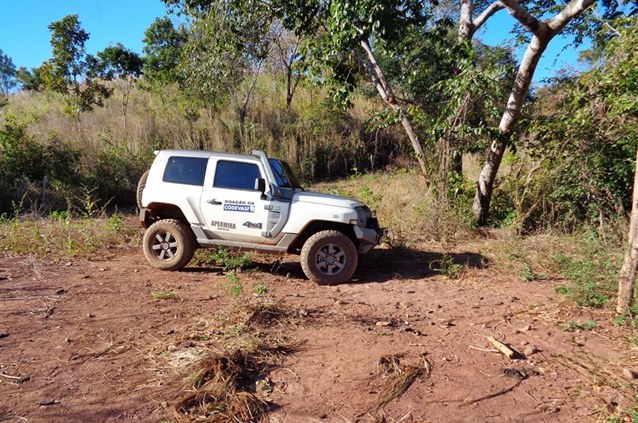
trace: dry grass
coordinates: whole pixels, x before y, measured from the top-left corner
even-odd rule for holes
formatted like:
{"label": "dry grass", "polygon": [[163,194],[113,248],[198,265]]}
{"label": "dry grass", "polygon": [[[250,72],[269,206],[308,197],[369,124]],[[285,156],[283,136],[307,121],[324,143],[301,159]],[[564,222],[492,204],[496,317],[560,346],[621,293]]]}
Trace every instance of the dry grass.
{"label": "dry grass", "polygon": [[267,375],[281,363],[282,358],[292,354],[300,347],[300,343],[292,343],[284,336],[271,329],[293,322],[298,314],[277,302],[262,298],[258,300],[243,298],[237,298],[224,309],[211,318],[199,321],[186,336],[188,342],[177,341],[186,347],[175,347],[168,356],[168,364],[173,367],[181,383],[168,382],[172,387],[176,416],[179,421],[196,421],[216,423],[237,422],[258,422],[269,412],[268,394],[271,389]]}
{"label": "dry grass", "polygon": [[622,244],[611,241],[607,242],[596,238],[592,238],[591,233],[575,233],[571,234],[549,233],[543,233],[522,237],[512,230],[489,230],[489,235],[483,240],[472,240],[464,246],[475,250],[488,258],[491,269],[504,276],[518,279],[524,282],[531,282],[535,280],[554,279],[563,279],[570,275],[565,275],[564,257],[579,261],[588,261],[593,257],[602,260],[609,260],[619,268],[622,255]]}
{"label": "dry grass", "polygon": [[335,182],[315,184],[309,189],[317,191],[332,193],[354,198],[364,202],[374,210],[382,226],[389,228],[390,232],[387,241],[392,247],[409,247],[424,241],[436,241],[453,242],[471,238],[473,233],[469,220],[448,206],[440,203],[426,186],[423,177],[414,170],[401,169],[390,173],[378,173],[366,175],[359,175]]}
{"label": "dry grass", "polygon": [[431,364],[425,356],[421,357],[422,363],[416,364],[405,362],[403,355],[389,355],[380,357],[377,363],[377,367],[373,378],[385,377],[386,379],[381,388],[376,404],[376,410],[382,408],[390,402],[398,398],[403,395],[417,378],[424,376],[429,377],[432,370]]}
{"label": "dry grass", "polygon": [[47,145],[56,142],[82,150],[82,170],[90,170],[94,165],[96,157],[107,152],[119,154],[122,160],[138,160],[150,165],[153,149],[172,148],[248,152],[256,147],[291,163],[306,179],[344,175],[354,168],[368,168],[376,163],[405,152],[399,130],[381,130],[370,133],[366,128],[365,119],[376,111],[383,109],[383,105],[360,96],[355,99],[353,108],[342,115],[326,106],[326,89],[308,84],[299,84],[290,112],[285,105],[285,89],[281,76],[265,73],[260,78],[249,105],[244,128],[239,125],[238,102],[232,100],[220,109],[201,107],[174,86],[163,87],[161,93],[135,87],[131,92],[125,118],[118,90],[100,107],[80,116],[79,122],[64,115],[61,111],[63,100],[59,95],[34,92],[19,92],[11,96],[8,106],[0,112],[0,126],[9,115],[19,123],[27,125],[27,130],[40,144]]}
{"label": "dry grass", "polygon": [[268,412],[268,404],[257,396],[255,392],[255,379],[259,372],[261,365],[255,361],[244,352],[238,350],[232,353],[224,354],[212,354],[191,365],[189,379],[183,388],[184,393],[177,401],[175,408],[181,421],[197,421],[215,423],[240,422],[257,422]]}

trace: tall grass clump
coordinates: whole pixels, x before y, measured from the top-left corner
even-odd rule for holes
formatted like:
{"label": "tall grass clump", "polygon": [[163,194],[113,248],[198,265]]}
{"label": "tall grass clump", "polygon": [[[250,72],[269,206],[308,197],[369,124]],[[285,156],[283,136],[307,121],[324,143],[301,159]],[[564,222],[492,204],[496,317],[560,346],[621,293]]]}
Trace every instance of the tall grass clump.
{"label": "tall grass clump", "polygon": [[0,217],[0,253],[5,252],[28,255],[51,260],[63,260],[76,257],[91,258],[113,254],[114,249],[138,244],[139,238],[138,231],[133,228],[128,228],[124,224],[122,215],[116,213],[109,216],[103,213],[98,217],[72,217],[69,212],[53,212],[49,217],[18,216],[20,215],[9,216],[5,214]]}
{"label": "tall grass clump", "polygon": [[442,203],[432,191],[427,187],[423,178],[417,171],[401,168],[384,173],[355,174],[344,180],[330,183],[318,183],[309,189],[336,194],[357,199],[364,202],[374,210],[382,226],[387,228],[391,231],[386,241],[392,246],[400,247],[415,243],[427,241],[449,241],[463,239],[470,235],[473,230],[471,223],[462,206],[458,206]]}
{"label": "tall grass clump", "polygon": [[618,279],[617,272],[621,256],[621,249],[611,250],[602,244],[597,232],[591,231],[583,234],[579,240],[579,255],[567,255],[559,252],[553,257],[556,262],[559,272],[569,281],[556,287],[556,292],[570,298],[579,305],[588,307],[601,308],[608,304],[616,296]]}

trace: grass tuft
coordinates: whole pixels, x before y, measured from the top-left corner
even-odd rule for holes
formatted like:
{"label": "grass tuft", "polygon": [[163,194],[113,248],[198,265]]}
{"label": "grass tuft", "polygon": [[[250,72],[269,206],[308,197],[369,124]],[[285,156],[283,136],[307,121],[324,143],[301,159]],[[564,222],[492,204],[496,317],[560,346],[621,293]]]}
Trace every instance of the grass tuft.
{"label": "grass tuft", "polygon": [[177,295],[174,291],[170,290],[160,290],[162,291],[157,291],[151,292],[150,296],[151,298],[152,299],[156,301],[163,300],[173,299],[177,297]]}
{"label": "grass tuft", "polygon": [[176,409],[179,414],[191,421],[216,423],[237,422],[259,422],[269,409],[267,402],[255,395],[255,384],[262,365],[244,352],[238,350],[228,354],[213,353],[193,364],[190,370],[192,376],[184,388],[185,394],[177,401]]}
{"label": "grass tuft", "polygon": [[178,392],[175,409],[180,421],[197,421],[217,423],[226,422],[260,422],[270,409],[268,397],[273,388],[267,374],[277,367],[283,358],[297,351],[301,344],[288,342],[286,337],[280,334],[272,335],[266,329],[288,322],[292,322],[294,312],[285,308],[282,304],[260,297],[258,301],[244,301],[237,299],[226,310],[209,320],[199,323],[193,333],[186,336],[189,340],[185,349],[172,350],[170,361],[179,371],[182,382],[174,389]]}
{"label": "grass tuft", "polygon": [[380,391],[376,404],[377,409],[381,408],[404,394],[418,377],[430,375],[432,370],[431,364],[426,357],[422,357],[423,364],[414,364],[403,361],[403,355],[387,355],[379,358],[374,378],[382,376],[387,378]]}

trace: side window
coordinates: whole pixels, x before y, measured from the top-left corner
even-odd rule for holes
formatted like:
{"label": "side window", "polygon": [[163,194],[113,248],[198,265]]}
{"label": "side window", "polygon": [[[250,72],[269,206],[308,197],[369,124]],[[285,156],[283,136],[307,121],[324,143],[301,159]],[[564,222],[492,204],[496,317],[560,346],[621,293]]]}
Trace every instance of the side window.
{"label": "side window", "polygon": [[219,188],[223,188],[247,190],[254,190],[255,182],[256,178],[261,178],[261,174],[257,165],[249,163],[228,161],[218,161],[217,163],[214,182],[214,187]]}
{"label": "side window", "polygon": [[163,177],[163,181],[167,182],[190,185],[203,186],[208,159],[206,158],[191,157],[171,156],[168,160]]}

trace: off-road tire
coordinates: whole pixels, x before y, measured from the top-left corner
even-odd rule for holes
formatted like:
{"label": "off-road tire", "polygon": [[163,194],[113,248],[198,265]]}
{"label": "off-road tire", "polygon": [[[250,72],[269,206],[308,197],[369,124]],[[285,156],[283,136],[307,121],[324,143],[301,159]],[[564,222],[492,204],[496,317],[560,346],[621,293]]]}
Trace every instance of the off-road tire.
{"label": "off-road tire", "polygon": [[149,169],[147,171],[143,173],[138,182],[136,193],[136,196],[137,206],[140,211],[142,208],[142,192],[146,185],[149,173]]}
{"label": "off-road tire", "polygon": [[357,267],[358,261],[358,254],[354,244],[348,236],[338,231],[332,230],[324,230],[316,233],[307,239],[302,248],[301,253],[301,265],[304,272],[308,278],[322,285],[332,285],[342,283],[348,281],[353,275]]}
{"label": "off-road tire", "polygon": [[151,266],[163,270],[179,270],[186,266],[192,258],[196,247],[196,240],[189,226],[180,221],[172,219],[165,219],[153,223],[146,231],[143,238],[143,249],[145,257]]}

